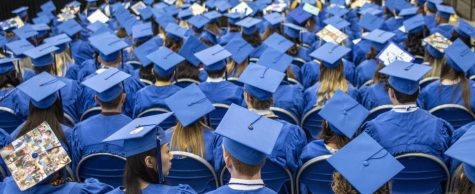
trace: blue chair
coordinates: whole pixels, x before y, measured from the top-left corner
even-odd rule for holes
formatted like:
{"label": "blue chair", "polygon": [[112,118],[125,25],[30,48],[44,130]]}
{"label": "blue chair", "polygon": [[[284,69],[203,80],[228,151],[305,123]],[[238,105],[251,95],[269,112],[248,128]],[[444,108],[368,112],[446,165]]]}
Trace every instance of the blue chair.
{"label": "blue chair", "polygon": [[371,80],[373,79],[369,80],[364,83],[362,83],[364,84],[360,86],[360,88],[364,86],[371,86],[373,84],[373,80]]}
{"label": "blue chair", "polygon": [[440,105],[435,107],[428,111],[433,115],[443,119],[450,123],[454,128],[454,129],[458,129],[458,128],[475,120],[475,115],[468,110],[464,106],[456,104],[443,104],[445,105]]}
{"label": "blue chair", "polygon": [[249,58],[249,63],[258,63],[256,62],[260,59],[256,58]]}
{"label": "blue chair", "polygon": [[302,67],[306,62],[304,59],[300,58],[293,58],[292,62],[291,63],[298,66],[298,67]]}
{"label": "blue chair", "polygon": [[473,75],[469,77],[469,79],[475,81],[475,75]]}
{"label": "blue chair", "polygon": [[431,155],[420,153],[408,153],[396,156],[396,159],[403,164],[405,168],[392,179],[392,194],[421,193],[429,193],[433,194],[438,193],[446,193],[449,188],[450,175],[448,169],[443,161]]}
{"label": "blue chair", "polygon": [[71,128],[75,126],[76,123],[72,117],[66,113],[63,114],[64,119],[64,123],[62,123],[69,127],[71,127]]}
{"label": "blue chair", "polygon": [[[165,113],[171,112],[169,110],[162,108],[151,108],[149,109],[148,109],[139,114],[138,114],[137,118],[138,118],[155,115]],[[173,116],[174,117],[169,117],[165,120],[159,125],[162,129],[166,130],[175,126],[177,122],[175,117]]]}
{"label": "blue chair", "polygon": [[177,79],[174,84],[175,85],[180,86],[178,87],[184,88],[190,85],[191,84],[198,84],[196,85],[200,84],[200,82],[192,79],[184,78],[180,78],[182,79]]}
{"label": "blue chair", "polygon": [[284,109],[277,107],[270,107],[270,110],[281,119],[286,121],[292,124],[297,125],[299,124],[299,121],[295,115],[294,115],[290,112]]}
{"label": "blue chair", "polygon": [[316,139],[317,139],[319,135],[322,128],[322,124],[324,120],[324,119],[319,116],[318,113],[321,109],[323,107],[319,106],[313,108],[304,115],[301,122],[301,126],[305,131],[307,135],[307,139],[311,140]]}
{"label": "blue chair", "polygon": [[424,57],[419,55],[415,55],[414,57],[414,61],[412,62],[419,64],[423,64],[424,60]]}
{"label": "blue chair", "polygon": [[220,103],[214,103],[213,105],[215,108],[216,109],[209,113],[209,120],[210,126],[214,129],[216,129],[219,124],[227,111],[229,109],[229,105],[224,104]]}
{"label": "blue chair", "polygon": [[[326,160],[332,155],[324,155],[312,159],[304,163],[300,169],[297,174],[296,181],[296,192],[305,193],[329,194],[333,194],[332,187],[331,187],[333,179],[333,174],[335,170]],[[300,189],[300,186],[304,186],[305,187]]]}
{"label": "blue chair", "polygon": [[216,173],[215,173],[213,168],[206,160],[199,156],[191,153],[179,151],[174,151],[170,152],[174,155],[172,162],[172,167],[169,174],[166,179],[169,185],[187,184],[191,186],[197,193],[202,193],[216,189],[219,185]]}
{"label": "blue chair", "polygon": [[429,77],[422,79],[419,83],[421,89],[422,89],[433,82],[440,79],[439,77]]}
{"label": "blue chair", "polygon": [[76,169],[76,179],[79,181],[83,181],[87,178],[95,178],[102,182],[110,185],[114,187],[122,186],[123,181],[123,177],[126,159],[120,156],[108,153],[96,153],[87,156],[80,160]]}
{"label": "blue chair", "polygon": [[[292,174],[288,169],[284,168],[278,164],[269,160],[267,158],[265,164],[261,170],[261,176],[266,186],[267,187],[277,192],[281,191],[285,183],[289,182],[291,188],[289,189],[292,194],[294,193],[294,182]],[[230,178],[230,174],[225,167],[221,171],[220,175],[220,179],[221,185],[223,185],[229,182]]]}
{"label": "blue chair", "polygon": [[23,120],[19,117],[16,114],[12,109],[5,107],[0,107],[0,128],[4,129],[7,133],[12,133],[17,127],[23,123]]}
{"label": "blue chair", "polygon": [[101,108],[99,107],[95,107],[91,108],[87,110],[81,115],[80,120],[81,121],[83,121],[93,116],[97,115],[101,113]]}
{"label": "blue chair", "polygon": [[140,69],[142,67],[142,63],[139,61],[127,61],[126,64],[128,64],[132,66],[135,70]]}
{"label": "blue chair", "polygon": [[390,110],[391,110],[393,106],[391,105],[380,105],[382,106],[378,106],[370,110],[369,114],[366,119],[366,121],[368,121],[372,120],[381,114]]}
{"label": "blue chair", "polygon": [[228,81],[238,86],[243,87],[243,83],[237,80],[239,79],[236,77],[228,77],[227,80]]}

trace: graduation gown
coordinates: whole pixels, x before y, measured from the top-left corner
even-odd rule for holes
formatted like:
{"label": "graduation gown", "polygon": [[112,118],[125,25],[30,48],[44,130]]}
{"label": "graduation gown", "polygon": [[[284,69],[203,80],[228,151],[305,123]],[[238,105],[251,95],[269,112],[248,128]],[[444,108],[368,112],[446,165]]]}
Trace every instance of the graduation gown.
{"label": "graduation gown", "polygon": [[204,82],[199,84],[199,86],[202,91],[206,96],[212,103],[220,103],[229,105],[233,103],[241,105],[243,102],[243,91],[242,87],[240,87],[228,81],[222,80],[224,81],[216,82]]}
{"label": "graduation gown", "polygon": [[424,18],[425,24],[428,29],[431,29],[437,26],[437,24],[435,20],[435,16],[433,15],[425,15]]}
{"label": "graduation gown", "polygon": [[42,184],[36,185],[22,192],[18,187],[14,181],[12,177],[8,177],[3,180],[5,181],[0,183],[0,194],[62,194],[66,193],[73,194],[92,194],[90,193],[98,194],[102,194],[112,190],[114,188],[109,185],[102,183],[95,179],[91,178],[86,179],[84,183],[70,182],[65,183],[57,186],[54,186],[50,184]]}
{"label": "graduation gown", "polygon": [[223,186],[222,186],[213,191],[209,192],[206,193],[209,194],[249,194],[276,194],[276,192],[266,187],[264,187],[254,190],[238,190],[232,189],[229,185],[225,185]]}
{"label": "graduation gown", "polygon": [[353,63],[358,64],[359,64],[363,61],[366,60],[366,54],[370,52],[371,48],[371,43],[369,40],[361,39],[358,43],[354,45],[352,51],[352,55]]}
{"label": "graduation gown", "polygon": [[[197,193],[188,185],[185,185],[181,184],[177,186],[171,186],[159,184],[149,184],[147,187],[142,190],[142,194],[189,194],[193,194]],[[121,186],[107,193],[108,194],[124,194],[124,187]]]}
{"label": "graduation gown", "polygon": [[388,91],[385,88],[385,82],[379,82],[381,83],[374,84],[370,86],[363,86],[363,87],[359,89],[359,94],[360,104],[364,106],[366,109],[370,110],[378,106],[392,104],[391,100],[390,102]]}
{"label": "graduation gown", "polygon": [[299,158],[301,165],[302,165],[306,162],[316,157],[318,157],[324,155],[328,155],[332,154],[326,147],[324,141],[325,140],[314,140],[306,145],[303,149],[301,154]]}
{"label": "graduation gown", "polygon": [[274,102],[273,107],[276,107],[281,108],[288,111],[298,118],[297,119],[301,118],[304,104],[303,97],[303,88],[300,86],[287,83],[284,81],[277,89],[273,96]]}
{"label": "graduation gown", "polygon": [[[317,82],[316,84],[309,88],[304,91],[304,109],[303,114],[307,113],[310,110],[314,107],[315,107],[318,100],[318,98],[316,94],[319,89],[320,85],[320,82]],[[353,98],[358,101],[358,91],[354,88],[349,85],[348,86],[348,91],[347,93]]]}
{"label": "graduation gown", "polygon": [[[0,128],[0,149],[4,147],[10,143],[11,141],[10,133],[9,135],[7,132]],[[3,160],[3,159],[0,158],[0,168],[4,169],[8,169],[7,168]],[[8,176],[8,170],[5,170]],[[0,180],[1,182],[1,178]]]}
{"label": "graduation gown", "polygon": [[[304,88],[308,88],[312,86],[319,81],[320,71],[320,64],[312,60],[304,64],[301,68],[301,82],[304,87]],[[355,74],[355,65],[351,62],[347,60],[343,59],[344,71],[344,75],[346,80],[349,81],[352,85],[356,85],[354,84]]]}
{"label": "graduation gown", "polygon": [[164,100],[174,94],[181,89],[181,87],[174,85],[161,86],[149,85],[139,90],[135,95],[135,104],[133,110],[133,118],[136,118],[139,114],[148,109],[157,107],[162,108],[168,108]]}
{"label": "graduation gown", "polygon": [[[464,103],[462,95],[462,88],[461,83],[453,85],[442,85],[439,79],[430,84],[423,88],[418,98],[418,102],[420,107],[424,109],[429,110],[439,105],[448,104],[458,104],[464,106]],[[469,82],[470,90],[470,95],[471,99],[470,104],[472,111],[475,110],[475,82],[470,80]]]}
{"label": "graduation gown", "polygon": [[360,87],[364,85],[367,81],[372,80],[377,69],[378,64],[375,60],[371,59],[364,61],[356,67],[355,72],[356,76],[356,80],[355,83],[357,87]]}
{"label": "graduation gown", "polygon": [[396,18],[392,17],[387,19],[386,20],[383,24],[382,29],[386,31],[393,31],[398,30],[399,27],[403,25],[403,23],[404,19],[400,18]]}
{"label": "graduation gown", "polygon": [[227,33],[220,37],[219,40],[219,44],[223,46],[225,45],[231,40],[235,37],[241,36],[240,32],[227,32]]}
{"label": "graduation gown", "polygon": [[26,94],[25,96],[20,90],[18,90],[14,87],[11,87],[0,90],[0,106],[3,107],[9,108],[14,111],[16,115],[20,118],[24,120],[27,118],[28,114],[29,99]]}

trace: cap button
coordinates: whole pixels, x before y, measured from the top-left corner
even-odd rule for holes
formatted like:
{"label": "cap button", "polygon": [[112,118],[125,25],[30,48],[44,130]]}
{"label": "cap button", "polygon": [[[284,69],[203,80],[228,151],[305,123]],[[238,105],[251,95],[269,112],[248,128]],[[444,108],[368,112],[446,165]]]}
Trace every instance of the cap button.
{"label": "cap button", "polygon": [[345,109],[343,112],[344,115],[347,115],[347,111]]}
{"label": "cap button", "polygon": [[38,157],[38,153],[34,152],[33,154],[32,152],[32,158],[34,158],[34,159]]}
{"label": "cap button", "polygon": [[363,166],[366,166],[364,167],[369,166],[369,162],[367,161],[363,161]]}

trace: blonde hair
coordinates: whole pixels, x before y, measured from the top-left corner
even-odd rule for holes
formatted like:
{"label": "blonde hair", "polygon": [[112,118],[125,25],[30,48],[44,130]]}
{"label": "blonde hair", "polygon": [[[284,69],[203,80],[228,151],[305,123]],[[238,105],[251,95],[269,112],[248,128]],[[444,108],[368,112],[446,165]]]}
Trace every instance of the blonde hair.
{"label": "blonde hair", "polygon": [[[341,194],[358,194],[359,192],[355,189],[353,187],[339,172],[338,172],[333,173],[332,189],[334,193]],[[376,191],[375,190],[374,194],[389,194],[389,185],[386,183],[380,188]]]}
{"label": "blonde hair", "polygon": [[442,59],[437,59],[431,56],[426,52],[425,57],[425,61],[429,63],[429,64],[432,68],[432,70],[423,77],[440,77],[442,69]]}
{"label": "blonde hair", "polygon": [[320,64],[320,86],[317,92],[317,99],[318,99],[316,103],[317,106],[323,106],[326,102],[326,101],[332,97],[335,92],[339,89],[343,91],[343,92],[347,92],[348,90],[348,84],[344,76],[343,69],[344,69],[343,62],[340,61],[337,67],[333,68],[328,68],[326,67],[322,64]]}
{"label": "blonde hair", "polygon": [[172,149],[179,151],[183,151],[188,152],[204,157],[204,148],[205,150],[203,135],[203,130],[206,130],[210,128],[204,123],[204,117],[198,121],[190,125],[185,127],[179,122],[173,127],[173,132],[170,145]]}
{"label": "blonde hair", "polygon": [[33,68],[32,62],[31,59],[32,58],[26,57],[19,60],[20,67],[23,69],[26,68],[31,68],[29,69]]}
{"label": "blonde hair", "polygon": [[69,48],[60,53],[56,54],[55,55],[55,63],[58,75],[56,76],[61,76],[66,74],[68,64],[74,64],[74,59],[70,56],[69,52]]}
{"label": "blonde hair", "polygon": [[468,178],[465,174],[464,171],[464,165],[466,164],[463,164],[460,168],[460,169],[459,173],[454,175],[454,194],[475,194],[475,186]]}
{"label": "blonde hair", "polygon": [[249,59],[245,59],[241,64],[236,64],[238,63],[233,60],[229,60],[231,61],[227,64],[226,70],[228,75],[230,75],[234,72],[236,73],[232,76],[235,77],[239,77],[243,72],[245,70],[249,63]]}

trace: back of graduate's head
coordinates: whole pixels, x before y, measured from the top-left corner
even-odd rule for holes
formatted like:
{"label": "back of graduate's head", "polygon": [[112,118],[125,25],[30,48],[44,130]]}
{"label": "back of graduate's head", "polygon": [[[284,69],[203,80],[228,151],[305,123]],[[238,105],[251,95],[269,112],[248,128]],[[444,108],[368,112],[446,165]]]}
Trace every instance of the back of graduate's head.
{"label": "back of graduate's head", "polygon": [[419,93],[419,89],[415,92],[412,94],[406,94],[398,91],[393,87],[390,84],[389,86],[389,95],[390,99],[393,104],[403,104],[416,103]]}
{"label": "back of graduate's head", "polygon": [[[114,67],[118,68],[118,66],[122,61],[122,57],[120,51],[115,53],[114,53],[109,56],[103,55],[98,55],[97,58],[98,62],[103,65],[110,67]],[[114,55],[116,56],[111,56]]]}
{"label": "back of graduate's head", "polygon": [[242,33],[242,37],[250,44],[254,47],[258,47],[262,43],[262,39],[260,35],[258,30],[254,31],[256,32],[250,33]]}
{"label": "back of graduate's head", "polygon": [[471,182],[469,178],[467,176],[464,171],[464,165],[466,164],[463,164],[459,172],[461,172],[454,175],[454,194],[475,194],[475,184]]}
{"label": "back of graduate's head", "polygon": [[170,72],[172,73],[162,73],[157,71],[156,68],[153,68],[152,73],[156,81],[167,82],[171,82],[174,78],[176,72],[175,68]]}
{"label": "back of graduate's head", "polygon": [[343,63],[340,59],[337,66],[336,64],[336,67],[329,67],[323,64],[320,65],[320,84],[321,84],[319,89],[317,92],[317,96],[319,100],[320,101],[316,103],[323,105],[327,99],[328,100],[335,92],[335,91],[339,89],[345,92],[349,91],[348,90],[348,85],[346,80],[344,76],[344,67]]}
{"label": "back of graduate's head", "polygon": [[5,88],[13,86],[14,87],[18,86],[22,81],[21,75],[15,70],[11,70],[13,71],[10,71],[0,74],[0,88]]}
{"label": "back of graduate's head", "polygon": [[339,149],[346,145],[350,140],[349,138],[342,134],[338,134],[331,130],[330,126],[328,121],[324,121],[322,124],[322,129],[319,135],[318,139],[323,139],[327,145],[328,144],[331,143],[336,145],[338,149]]}
{"label": "back of graduate's head", "polygon": [[157,161],[157,147],[148,151],[131,156],[127,157],[126,160],[124,176],[124,187],[126,188],[125,193],[128,194],[138,194],[142,193],[142,191],[140,183],[141,181],[146,182],[152,184],[158,184],[159,182],[158,176]]}
{"label": "back of graduate's head", "polygon": [[[334,193],[357,194],[359,193],[339,172],[337,172],[333,173],[332,189]],[[388,183],[386,183],[380,188],[376,191],[375,190],[374,194],[389,194],[390,192]]]}
{"label": "back of graduate's head", "polygon": [[226,67],[221,68],[223,69],[213,70],[205,69],[206,73],[207,73],[208,77],[213,78],[221,78],[225,76],[226,71]]}
{"label": "back of graduate's head", "polygon": [[202,118],[197,121],[185,127],[181,122],[177,122],[177,123],[173,128],[173,132],[171,140],[171,147],[175,148],[179,151],[184,151],[192,153],[202,157],[204,157],[204,149],[205,147],[203,139],[203,128],[210,128],[205,124],[205,120],[206,119]]}
{"label": "back of graduate's head", "polygon": [[191,79],[196,81],[200,81],[200,72],[199,67],[195,66],[191,63],[188,61],[186,60],[181,63],[179,63],[176,67],[176,79],[180,79],[184,78]]}
{"label": "back of graduate's head", "polygon": [[244,96],[246,104],[247,104],[249,108],[260,110],[266,110],[270,108],[274,103],[273,96],[271,96],[266,99],[259,99],[259,98],[254,96],[251,94],[250,94],[248,90],[245,90]]}
{"label": "back of graduate's head", "polygon": [[98,103],[102,110],[103,111],[112,110],[121,112],[120,111],[125,101],[126,97],[125,93],[122,92],[121,94],[109,101],[106,101],[102,100],[97,96],[95,96],[95,99],[97,103]]}
{"label": "back of graduate's head", "polygon": [[224,157],[224,159],[226,166],[227,169],[230,169],[231,174],[235,173],[235,174],[249,178],[254,177],[259,174],[261,169],[264,165],[265,163],[265,159],[261,160],[258,164],[254,165],[250,165],[243,162],[237,159],[233,156],[223,147],[224,153],[223,151]]}

